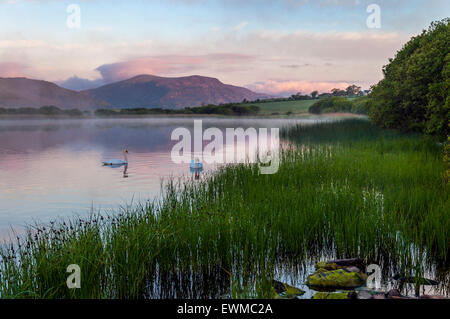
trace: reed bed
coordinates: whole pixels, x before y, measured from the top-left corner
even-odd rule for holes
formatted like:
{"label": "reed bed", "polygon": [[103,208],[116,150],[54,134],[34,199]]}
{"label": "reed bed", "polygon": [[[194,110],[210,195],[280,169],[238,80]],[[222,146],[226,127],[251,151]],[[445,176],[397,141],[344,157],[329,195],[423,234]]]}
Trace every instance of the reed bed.
{"label": "reed bed", "polygon": [[[149,204],[126,208],[112,215],[93,214],[87,219],[76,218],[69,222],[54,222],[49,225],[30,228],[25,238],[18,238],[16,243],[2,248],[0,252],[0,294],[2,298],[170,298],[271,297],[270,281],[280,270],[296,272],[310,261],[319,261],[321,256],[348,257],[359,256],[381,265],[385,276],[390,276],[395,272],[417,275],[430,270],[447,285],[449,264],[450,212],[447,185],[442,177],[445,170],[439,146],[431,139],[375,128],[367,120],[359,119],[324,124],[291,126],[282,130],[282,137],[291,143],[282,150],[279,172],[272,175],[260,175],[257,164],[226,165],[200,182],[181,179],[168,181],[162,199]],[[68,289],[66,285],[66,266],[77,263],[81,269],[81,289]]]}

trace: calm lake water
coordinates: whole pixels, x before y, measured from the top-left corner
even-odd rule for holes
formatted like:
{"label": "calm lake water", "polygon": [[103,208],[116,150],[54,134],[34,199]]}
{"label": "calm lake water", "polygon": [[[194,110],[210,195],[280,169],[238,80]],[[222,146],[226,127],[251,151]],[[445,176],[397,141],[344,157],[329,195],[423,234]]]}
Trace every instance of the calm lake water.
{"label": "calm lake water", "polygon": [[[87,214],[92,211],[117,209],[121,205],[126,205],[154,198],[160,193],[162,180],[185,175],[190,177],[189,164],[175,164],[171,159],[171,149],[178,141],[171,141],[171,132],[178,127],[184,127],[193,132],[194,118],[147,118],[143,119],[41,120],[0,120],[0,239],[8,239],[12,231],[20,233],[26,225],[36,222],[46,222],[56,218]],[[216,127],[221,129],[243,127],[241,128],[280,127],[297,122],[314,123],[318,119],[232,119],[202,118],[203,128]],[[125,176],[123,167],[114,168],[101,166],[103,161],[115,158],[123,159],[122,150],[129,149],[128,159],[129,163]],[[205,165],[205,172],[213,170],[215,165]],[[246,146],[237,144],[238,149]]]}

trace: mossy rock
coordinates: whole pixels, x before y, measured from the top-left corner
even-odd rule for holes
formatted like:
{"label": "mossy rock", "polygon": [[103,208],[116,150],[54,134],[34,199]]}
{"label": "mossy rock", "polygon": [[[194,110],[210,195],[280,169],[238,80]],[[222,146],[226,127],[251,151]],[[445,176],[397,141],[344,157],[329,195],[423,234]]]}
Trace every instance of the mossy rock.
{"label": "mossy rock", "polygon": [[331,260],[323,262],[319,262],[315,265],[316,269],[318,269],[322,268],[328,270],[334,270],[346,268],[352,266],[354,266],[362,270],[365,268],[364,264],[365,264],[363,260],[359,258],[353,258],[349,259],[343,259]]}
{"label": "mossy rock", "polygon": [[329,271],[330,270],[328,270],[324,268],[319,268],[313,273],[318,274],[316,273],[321,273]]}
{"label": "mossy rock", "polygon": [[[328,262],[318,262],[315,266],[316,269],[318,270],[322,269],[329,270],[336,270],[340,268],[337,264]],[[342,266],[341,268],[343,268]]]}
{"label": "mossy rock", "polygon": [[318,292],[314,295],[313,299],[353,299],[355,296],[354,292],[342,292],[336,293],[322,292]]}
{"label": "mossy rock", "polygon": [[300,289],[281,282],[273,280],[272,283],[273,287],[272,287],[274,295],[274,298],[277,299],[281,297],[284,298],[292,298],[303,295],[306,292]]}
{"label": "mossy rock", "polygon": [[323,272],[317,272],[309,276],[308,275],[307,285],[311,286],[315,286],[323,288],[354,288],[362,286],[365,282],[367,278],[365,274],[354,272],[350,272],[343,269],[340,269]]}

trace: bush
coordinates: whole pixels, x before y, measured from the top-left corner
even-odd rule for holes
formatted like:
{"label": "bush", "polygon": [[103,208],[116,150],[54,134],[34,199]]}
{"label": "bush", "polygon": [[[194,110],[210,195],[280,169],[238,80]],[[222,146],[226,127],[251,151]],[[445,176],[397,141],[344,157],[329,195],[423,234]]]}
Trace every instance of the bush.
{"label": "bush", "polygon": [[98,109],[95,111],[95,115],[98,116],[112,116],[120,114],[115,110],[111,109]]}
{"label": "bush", "polygon": [[382,127],[400,129],[406,131],[416,131],[436,135],[444,141],[449,133],[448,120],[450,116],[450,102],[448,94],[450,87],[450,19],[448,18],[438,22],[433,22],[428,30],[424,30],[419,36],[414,37],[399,51],[394,59],[390,59],[390,63],[383,68],[384,78],[372,89],[369,114],[372,121]]}
{"label": "bush", "polygon": [[309,112],[315,114],[327,113],[338,112],[351,112],[353,106],[352,102],[348,99],[344,97],[330,97],[321,99],[315,103],[309,108]]}
{"label": "bush", "polygon": [[369,98],[367,97],[357,97],[359,98],[355,98],[352,102],[352,108],[351,112],[353,113],[360,114],[368,114],[369,102]]}
{"label": "bush", "polygon": [[80,110],[76,109],[69,109],[71,110],[67,110],[63,111],[64,115],[73,116],[82,116],[83,114]]}

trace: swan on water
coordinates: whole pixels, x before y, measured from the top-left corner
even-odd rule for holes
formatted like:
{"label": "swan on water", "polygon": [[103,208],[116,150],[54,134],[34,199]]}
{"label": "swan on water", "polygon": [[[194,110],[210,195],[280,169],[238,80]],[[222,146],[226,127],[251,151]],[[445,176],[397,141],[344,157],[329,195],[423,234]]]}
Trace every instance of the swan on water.
{"label": "swan on water", "polygon": [[203,165],[199,158],[196,158],[194,162],[194,160],[191,160],[190,164],[190,168],[193,169],[203,169]]}
{"label": "swan on water", "polygon": [[103,162],[103,165],[124,165],[128,164],[127,153],[128,155],[128,150],[124,149],[123,152],[124,160],[114,159],[107,161]]}

